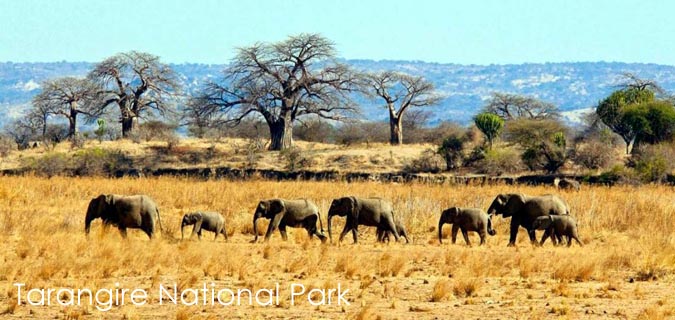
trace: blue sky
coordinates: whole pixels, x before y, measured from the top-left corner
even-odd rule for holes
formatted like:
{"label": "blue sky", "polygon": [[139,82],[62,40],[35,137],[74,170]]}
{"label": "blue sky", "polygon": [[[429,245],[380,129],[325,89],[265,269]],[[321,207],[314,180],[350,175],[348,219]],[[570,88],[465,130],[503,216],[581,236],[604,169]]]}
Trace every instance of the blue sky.
{"label": "blue sky", "polygon": [[428,1],[420,0],[398,1],[337,1],[302,0],[236,1],[197,0],[188,1],[65,0],[0,0],[0,61],[97,61],[121,51],[138,50],[157,54],[166,62],[226,63],[234,54],[234,48],[246,46],[258,41],[278,41],[289,35],[304,32],[319,32],[336,43],[339,56],[350,59],[389,59],[468,64],[500,64],[534,62],[609,61],[655,63],[675,65],[675,24],[672,17],[675,10],[675,1],[570,0],[564,1],[497,0],[489,1]]}

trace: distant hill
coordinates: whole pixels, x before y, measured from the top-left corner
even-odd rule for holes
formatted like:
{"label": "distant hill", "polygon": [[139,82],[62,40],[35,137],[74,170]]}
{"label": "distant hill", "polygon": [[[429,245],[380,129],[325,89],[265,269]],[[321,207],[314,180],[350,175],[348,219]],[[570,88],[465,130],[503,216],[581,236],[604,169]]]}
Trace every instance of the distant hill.
{"label": "distant hill", "polygon": [[[356,68],[369,71],[386,70],[395,70],[423,76],[432,81],[447,98],[435,110],[432,122],[451,120],[466,124],[482,107],[491,92],[507,92],[531,95],[558,105],[570,122],[578,121],[580,112],[591,107],[615,89],[622,73],[631,72],[643,78],[654,79],[668,91],[675,91],[675,66],[648,64],[605,62],[554,63],[506,65],[467,65],[430,63],[418,61],[403,61],[343,60]],[[92,63],[81,62],[14,63],[0,63],[0,128],[13,119],[22,115],[39,88],[40,82],[46,79],[63,76],[84,76],[92,66]],[[213,65],[188,63],[172,65],[181,76],[187,93],[195,91],[205,79],[218,78],[225,65]],[[357,101],[362,105],[363,115],[367,120],[383,120],[387,116],[379,101],[370,101],[358,96]]]}

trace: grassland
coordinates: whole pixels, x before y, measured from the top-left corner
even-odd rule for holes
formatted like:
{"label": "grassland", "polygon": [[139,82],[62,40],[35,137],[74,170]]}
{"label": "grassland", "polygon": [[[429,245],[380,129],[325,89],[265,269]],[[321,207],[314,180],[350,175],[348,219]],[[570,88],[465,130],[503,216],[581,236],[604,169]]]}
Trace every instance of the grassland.
{"label": "grassland", "polygon": [[[166,141],[142,141],[136,144],[130,140],[106,141],[101,142],[89,140],[81,148],[73,148],[70,142],[64,142],[54,145],[45,145],[35,148],[10,152],[6,157],[0,158],[0,169],[14,169],[25,167],[28,159],[37,159],[52,154],[61,154],[69,158],[86,150],[98,149],[117,152],[129,158],[135,168],[169,168],[223,166],[235,168],[248,168],[284,170],[289,162],[278,152],[266,152],[262,141],[234,138],[208,139],[184,138],[173,142],[170,146]],[[427,144],[416,144],[397,146],[380,143],[360,144],[348,146],[297,141],[293,144],[299,152],[299,166],[303,169],[316,171],[321,170],[383,172],[396,172],[401,170],[414,159],[418,159],[424,150],[437,147]]]}
{"label": "grassland", "polygon": [[[661,186],[625,187],[585,187],[582,192],[561,193],[578,219],[583,247],[531,247],[522,228],[516,248],[507,248],[509,219],[495,219],[496,236],[489,238],[486,247],[466,247],[461,239],[453,246],[447,238],[441,246],[436,239],[438,215],[443,207],[458,206],[487,208],[497,193],[517,191],[533,195],[558,192],[547,187],[503,186],[451,186],[408,184],[249,181],[245,182],[201,181],[173,178],[139,179],[0,177],[0,313],[7,318],[131,319],[142,318],[196,319],[237,318],[243,319],[274,318],[430,319],[439,318],[474,319],[540,319],[564,317],[572,319],[665,319],[675,317],[675,206],[672,187]],[[114,284],[156,292],[159,285],[176,282],[180,288],[199,287],[203,281],[230,288],[266,288],[276,283],[300,283],[312,288],[332,288],[339,284],[349,289],[350,306],[312,306],[306,302],[290,306],[288,294],[280,296],[280,306],[260,307],[185,306],[159,305],[154,295],[146,306],[119,305],[104,313],[91,306],[74,307],[17,305],[16,282],[26,283],[26,288],[109,288]],[[277,232],[267,244],[252,244],[251,216],[258,200],[272,197],[312,199],[321,207],[323,219],[332,198],[344,195],[379,196],[392,200],[398,216],[406,223],[415,243],[375,244],[374,230],[361,228],[360,243],[324,244],[309,238],[303,229],[289,229],[289,242],[282,242]],[[88,239],[83,232],[84,216],[89,199],[101,193],[148,194],[159,204],[165,231],[158,239],[150,240],[140,231],[130,231],[129,238],[123,240],[115,229],[104,230],[97,221]],[[181,214],[196,209],[218,210],[225,216],[230,240],[213,242],[209,233],[202,241],[179,241]],[[343,220],[336,218],[333,234],[341,230]],[[477,234],[470,235],[477,244]]]}

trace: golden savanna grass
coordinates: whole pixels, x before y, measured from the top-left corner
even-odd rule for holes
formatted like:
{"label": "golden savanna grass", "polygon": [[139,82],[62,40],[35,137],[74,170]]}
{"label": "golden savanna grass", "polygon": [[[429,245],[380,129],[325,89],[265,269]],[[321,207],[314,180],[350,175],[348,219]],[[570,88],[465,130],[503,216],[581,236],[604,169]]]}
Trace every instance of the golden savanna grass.
{"label": "golden savanna grass", "polygon": [[[496,237],[489,237],[485,246],[466,247],[461,236],[455,246],[446,238],[443,245],[438,245],[436,226],[441,209],[450,206],[487,208],[497,193],[515,191],[533,195],[558,192],[550,187],[502,186],[466,186],[327,182],[203,181],[175,178],[136,179],[0,177],[0,312],[4,318],[168,318],[172,319],[217,318],[341,318],[364,319],[502,318],[536,319],[566,317],[572,319],[616,318],[663,319],[675,317],[675,207],[673,187],[660,186],[628,187],[584,187],[582,192],[561,193],[579,222],[579,232],[585,247],[554,247],[550,242],[542,247],[532,247],[521,228],[516,248],[507,248],[509,219],[495,218]],[[252,237],[251,217],[258,200],[272,197],[313,199],[320,207],[325,229],[326,213],[332,199],[344,195],[379,196],[393,201],[397,216],[406,223],[414,244],[376,244],[372,228],[360,228],[360,244],[352,245],[350,235],[343,244],[323,245],[316,239],[310,240],[303,229],[289,229],[289,242],[282,242],[277,231],[269,243],[248,244]],[[180,289],[213,282],[219,287],[259,289],[275,284],[303,283],[307,288],[348,288],[351,306],[312,306],[305,301],[291,307],[288,294],[282,294],[279,307],[159,306],[154,295],[159,285],[176,283]],[[165,233],[151,241],[139,230],[130,230],[128,239],[122,239],[115,227],[104,231],[97,220],[88,239],[83,233],[84,216],[89,199],[101,193],[148,194],[159,204]],[[25,283],[28,288],[109,288],[116,282],[125,287],[148,289],[151,294],[148,306],[119,305],[104,313],[92,307],[17,306],[15,282]],[[219,211],[225,216],[230,240],[213,242],[211,233],[206,232],[202,241],[179,241],[181,214],[198,208]],[[333,235],[336,240],[344,220],[335,217]],[[477,235],[471,234],[472,242],[478,243]],[[442,231],[448,237],[450,225]]]}

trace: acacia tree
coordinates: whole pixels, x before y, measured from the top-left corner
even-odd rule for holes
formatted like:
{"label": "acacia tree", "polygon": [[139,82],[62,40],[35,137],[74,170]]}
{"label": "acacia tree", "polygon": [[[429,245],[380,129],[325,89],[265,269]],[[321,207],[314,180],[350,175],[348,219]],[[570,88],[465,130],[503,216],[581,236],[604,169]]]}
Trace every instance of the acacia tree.
{"label": "acacia tree", "polygon": [[91,80],[72,77],[63,77],[43,82],[41,91],[33,98],[33,105],[38,109],[44,110],[47,114],[51,114],[67,118],[69,122],[68,138],[77,135],[77,119],[78,115],[83,114],[92,117],[97,114],[90,109],[91,104],[95,98],[98,89]]}
{"label": "acacia tree", "polygon": [[202,92],[193,98],[196,104],[205,110],[202,114],[219,114],[214,121],[220,125],[236,126],[245,118],[252,115],[262,116],[269,128],[270,138],[269,150],[282,150],[292,146],[292,130],[296,119],[310,115],[333,120],[339,120],[356,110],[348,96],[349,92],[356,90],[358,82],[356,75],[350,68],[334,61],[335,55],[334,43],[318,34],[299,34],[280,42],[272,43],[259,43],[240,49],[228,68],[224,70],[224,78],[220,83],[212,82],[208,83]]}
{"label": "acacia tree", "polygon": [[124,53],[119,53],[97,64],[93,70],[89,73],[88,77],[99,85],[97,109],[102,110],[111,105],[117,105],[121,114],[120,121],[122,125],[122,137],[128,137],[137,127],[138,118],[153,110],[165,115],[170,109],[172,99],[176,97],[180,88],[179,82],[171,67],[159,61],[159,57],[148,53],[132,51]]}
{"label": "acacia tree", "polygon": [[366,77],[370,90],[371,94],[384,100],[387,109],[389,113],[390,137],[390,144],[395,145],[399,145],[403,143],[403,128],[402,124],[403,116],[410,107],[421,107],[434,105],[438,103],[442,98],[435,92],[434,85],[420,76],[414,76],[403,73],[388,71],[378,73],[370,74]]}
{"label": "acacia tree", "polygon": [[484,112],[496,114],[501,117],[506,121],[520,118],[543,119],[551,119],[559,117],[558,109],[554,104],[542,101],[533,97],[514,94],[495,92],[484,107]]}
{"label": "acacia tree", "polygon": [[626,154],[631,154],[634,145],[639,133],[631,117],[627,117],[625,112],[628,107],[632,105],[648,103],[653,102],[655,98],[654,92],[646,88],[641,89],[637,87],[628,87],[623,89],[615,91],[609,96],[600,102],[596,108],[596,113],[603,123],[622,138],[626,145]]}
{"label": "acacia tree", "polygon": [[485,136],[488,142],[489,149],[492,149],[494,139],[497,137],[503,128],[504,124],[504,120],[496,114],[488,113],[482,113],[474,116],[474,121],[476,126]]}

